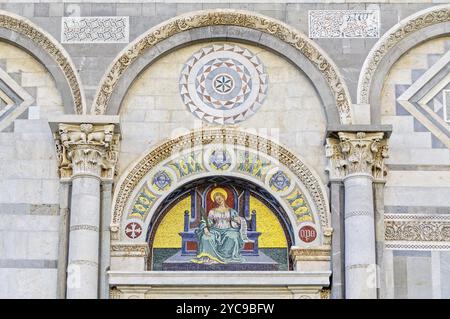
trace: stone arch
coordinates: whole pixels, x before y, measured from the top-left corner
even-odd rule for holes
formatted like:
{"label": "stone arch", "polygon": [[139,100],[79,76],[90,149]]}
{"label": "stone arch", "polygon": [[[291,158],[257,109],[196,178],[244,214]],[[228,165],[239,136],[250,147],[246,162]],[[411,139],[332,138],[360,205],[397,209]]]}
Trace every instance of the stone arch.
{"label": "stone arch", "polygon": [[[303,69],[321,91],[328,91],[329,95],[321,94],[330,122],[350,124],[352,122],[351,103],[347,88],[343,79],[334,63],[319,46],[302,33],[277,20],[245,11],[225,9],[212,10],[200,11],[178,16],[152,28],[126,47],[113,62],[103,77],[90,113],[97,114],[111,113],[116,113],[121,100],[132,81],[148,64],[162,54],[174,49],[178,46],[200,41],[208,41],[222,39],[250,42],[270,49],[285,57],[298,66]],[[126,72],[132,76],[123,77]]]}
{"label": "stone arch", "polygon": [[54,78],[58,89],[62,95],[63,102],[69,113],[85,114],[86,112],[84,93],[81,85],[81,81],[77,72],[75,66],[66,50],[48,33],[30,21],[17,15],[4,11],[0,10],[0,39],[4,40],[27,51],[45,66],[50,73]]}
{"label": "stone arch", "polygon": [[363,65],[359,78],[357,92],[357,100],[358,104],[370,104],[371,110],[371,123],[380,123],[381,116],[380,111],[380,102],[379,98],[383,85],[384,79],[392,66],[405,52],[422,42],[435,37],[444,35],[449,33],[450,27],[450,4],[431,7],[416,13],[406,18],[394,26],[382,36],[370,51]]}
{"label": "stone arch", "polygon": [[[125,234],[126,226],[136,222],[145,234],[151,218],[158,207],[172,191],[187,183],[200,178],[218,176],[234,177],[247,180],[271,192],[288,216],[290,222],[294,227],[294,235],[302,227],[308,225],[316,229],[318,236],[312,243],[302,243],[297,235],[294,244],[298,246],[313,246],[326,244],[331,234],[329,209],[326,190],[317,174],[310,168],[305,165],[303,160],[285,148],[270,140],[260,136],[233,129],[206,129],[185,134],[165,142],[153,148],[131,166],[118,182],[113,199],[111,231],[112,239],[131,244],[145,242],[145,236],[129,239]],[[218,149],[227,152],[230,163],[219,169],[211,158],[211,153]],[[282,189],[272,188],[270,181],[276,172],[282,172],[288,181]],[[162,173],[167,174],[167,185],[157,188],[152,185],[155,176]]]}

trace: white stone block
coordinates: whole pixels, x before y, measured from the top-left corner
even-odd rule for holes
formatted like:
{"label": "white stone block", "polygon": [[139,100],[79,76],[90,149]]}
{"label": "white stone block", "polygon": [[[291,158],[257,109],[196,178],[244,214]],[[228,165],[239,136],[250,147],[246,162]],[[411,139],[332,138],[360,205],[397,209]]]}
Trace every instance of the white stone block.
{"label": "white stone block", "polygon": [[56,299],[56,291],[57,269],[14,269],[2,268],[0,271],[0,278],[7,279],[1,283],[6,286],[6,295],[0,295],[0,298],[17,298],[30,299],[34,298],[39,299]]}
{"label": "white stone block", "polygon": [[58,247],[59,233],[56,231],[49,231],[41,232],[29,231],[28,234],[26,244],[27,242],[27,254],[26,258],[29,259],[58,260]]}

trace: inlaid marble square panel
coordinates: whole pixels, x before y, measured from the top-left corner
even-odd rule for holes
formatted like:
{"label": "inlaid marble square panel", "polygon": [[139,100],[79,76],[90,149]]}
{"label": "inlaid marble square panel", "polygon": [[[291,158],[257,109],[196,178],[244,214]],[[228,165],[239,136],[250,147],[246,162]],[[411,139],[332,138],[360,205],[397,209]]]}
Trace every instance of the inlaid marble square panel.
{"label": "inlaid marble square panel", "polygon": [[311,10],[308,12],[309,18],[309,38],[378,38],[380,35],[380,15],[378,10]]}
{"label": "inlaid marble square panel", "polygon": [[62,17],[61,40],[62,43],[129,43],[129,18],[125,16],[111,17],[104,16],[100,17]]}

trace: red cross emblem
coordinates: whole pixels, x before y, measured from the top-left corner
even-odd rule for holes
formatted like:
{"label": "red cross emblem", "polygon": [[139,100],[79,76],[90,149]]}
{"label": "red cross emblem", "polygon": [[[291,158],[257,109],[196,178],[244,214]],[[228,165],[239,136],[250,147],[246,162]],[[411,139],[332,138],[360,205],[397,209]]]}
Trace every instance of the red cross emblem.
{"label": "red cross emblem", "polygon": [[132,222],[126,226],[125,231],[126,235],[130,238],[133,239],[137,238],[141,235],[142,231],[142,228],[138,223]]}

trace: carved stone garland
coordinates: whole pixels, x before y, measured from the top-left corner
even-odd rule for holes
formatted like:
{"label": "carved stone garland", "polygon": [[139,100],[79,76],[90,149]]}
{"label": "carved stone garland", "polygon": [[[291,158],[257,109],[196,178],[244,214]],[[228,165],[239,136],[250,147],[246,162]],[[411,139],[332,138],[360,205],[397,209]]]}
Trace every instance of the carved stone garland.
{"label": "carved stone garland", "polygon": [[73,64],[67,54],[63,52],[63,48],[58,45],[56,40],[53,39],[37,27],[27,20],[21,17],[2,11],[0,11],[0,27],[19,33],[29,38],[38,45],[53,58],[62,71],[68,82],[71,92],[75,108],[75,114],[83,114],[85,111],[84,102],[78,78]]}
{"label": "carved stone garland", "polygon": [[264,16],[244,11],[225,9],[217,9],[186,14],[170,20],[153,28],[146,34],[128,46],[121,56],[115,60],[103,79],[102,84],[96,96],[91,112],[95,114],[104,114],[114,88],[123,74],[132,63],[147,50],[164,40],[178,33],[196,28],[218,25],[227,25],[244,27],[270,34],[289,44],[301,52],[324,76],[333,94],[341,119],[342,123],[351,123],[350,98],[346,88],[336,67],[326,55],[305,35],[281,22]]}

